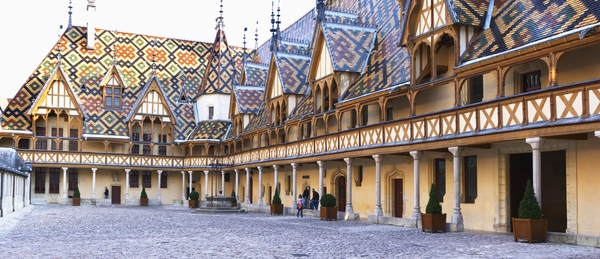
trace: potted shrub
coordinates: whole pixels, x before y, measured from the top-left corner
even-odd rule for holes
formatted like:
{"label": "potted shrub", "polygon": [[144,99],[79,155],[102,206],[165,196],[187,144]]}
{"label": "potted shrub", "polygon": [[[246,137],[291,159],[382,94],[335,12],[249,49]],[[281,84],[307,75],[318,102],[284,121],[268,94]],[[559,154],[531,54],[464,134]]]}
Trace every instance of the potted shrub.
{"label": "potted shrub", "polygon": [[513,233],[515,243],[519,239],[527,240],[530,244],[534,240],[546,242],[547,219],[542,217],[542,212],[534,193],[533,186],[531,180],[527,180],[524,196],[519,205],[518,214],[518,218],[512,218]]}
{"label": "potted shrub", "polygon": [[438,200],[436,190],[436,186],[432,182],[431,189],[429,195],[429,200],[427,204],[425,214],[421,213],[422,227],[422,231],[429,231],[432,233],[439,231],[445,232],[446,228],[446,215],[444,212],[442,215],[442,208]]}
{"label": "potted shrub", "polygon": [[337,220],[338,209],[336,205],[336,198],[331,194],[324,194],[321,198],[320,202],[321,206],[320,211],[320,216],[321,220]]}
{"label": "potted shrub", "polygon": [[196,191],[192,191],[189,195],[189,208],[197,208],[198,206],[199,193]]}
{"label": "potted shrub", "polygon": [[73,206],[80,206],[80,192],[77,185],[76,184],[74,191],[72,201]]}
{"label": "potted shrub", "polygon": [[282,201],[279,195],[279,191],[277,187],[276,187],[274,195],[271,202],[270,209],[271,215],[282,215],[283,213],[283,206]]}
{"label": "potted shrub", "polygon": [[147,194],[145,190],[145,187],[143,186],[140,198],[140,205],[143,206],[148,206],[148,198]]}

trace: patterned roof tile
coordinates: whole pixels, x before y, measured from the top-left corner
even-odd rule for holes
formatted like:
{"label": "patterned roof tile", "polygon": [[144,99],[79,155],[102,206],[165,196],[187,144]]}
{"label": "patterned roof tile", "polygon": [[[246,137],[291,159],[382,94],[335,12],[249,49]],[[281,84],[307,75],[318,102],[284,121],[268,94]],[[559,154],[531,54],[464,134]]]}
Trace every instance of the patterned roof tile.
{"label": "patterned roof tile", "polygon": [[314,110],[314,101],[312,93],[312,91],[309,91],[309,94],[304,96],[299,100],[298,104],[290,114],[290,115],[287,120],[291,120],[301,118],[312,115]]}
{"label": "patterned roof tile", "polygon": [[331,54],[334,70],[340,71],[355,72],[362,73],[365,67],[376,39],[376,29],[367,27],[352,26],[330,23],[325,23],[323,27],[323,31],[327,45]]}
{"label": "patterned roof tile", "polygon": [[196,128],[188,140],[211,139],[220,139],[218,140],[224,139],[231,125],[231,121],[208,120],[210,121],[201,121]]}
{"label": "patterned roof tile", "polygon": [[310,66],[310,57],[308,56],[294,55],[280,52],[276,52],[275,55],[277,69],[279,73],[283,88],[283,92],[289,94],[305,94],[308,89],[308,84],[307,77]]}
{"label": "patterned roof tile", "polygon": [[234,86],[234,92],[236,101],[239,113],[249,113],[256,114],[259,110],[263,102],[264,98],[264,87],[244,86]]}

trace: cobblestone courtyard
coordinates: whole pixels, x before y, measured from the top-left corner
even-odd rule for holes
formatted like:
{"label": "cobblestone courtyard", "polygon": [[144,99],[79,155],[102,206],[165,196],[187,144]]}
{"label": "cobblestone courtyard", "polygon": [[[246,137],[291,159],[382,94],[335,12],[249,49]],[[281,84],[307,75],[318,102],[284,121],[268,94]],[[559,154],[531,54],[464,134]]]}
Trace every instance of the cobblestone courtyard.
{"label": "cobblestone courtyard", "polygon": [[469,232],[429,234],[414,229],[352,221],[322,221],[314,217],[276,216],[259,213],[216,215],[193,214],[191,209],[179,206],[142,207],[128,206],[87,206],[77,207],[61,205],[31,206],[0,220],[0,258],[600,258],[600,248],[551,243],[526,244],[513,242],[511,235],[493,234],[478,234]]}

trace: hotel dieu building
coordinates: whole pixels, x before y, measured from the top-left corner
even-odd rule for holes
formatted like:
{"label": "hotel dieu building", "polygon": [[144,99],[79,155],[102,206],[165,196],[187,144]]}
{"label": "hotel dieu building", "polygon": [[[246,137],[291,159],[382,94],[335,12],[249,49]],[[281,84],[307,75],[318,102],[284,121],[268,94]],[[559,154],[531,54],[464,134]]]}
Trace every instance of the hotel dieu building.
{"label": "hotel dieu building", "polygon": [[[198,42],[111,31],[92,27],[69,26],[55,46],[41,46],[51,50],[9,103],[1,117],[0,146],[14,147],[25,161],[32,164],[31,202],[69,204],[72,189],[78,185],[84,203],[138,204],[143,185],[153,205],[185,204],[190,187],[204,196],[229,195],[234,191],[243,207],[251,211],[265,211],[278,185],[285,205],[290,210],[298,194],[308,185],[322,194],[331,193],[337,198],[338,208],[347,220],[366,219],[375,223],[417,227],[428,198],[430,184],[435,183],[450,230],[511,231],[511,216],[515,218],[526,180],[532,180],[553,240],[600,247],[600,221],[598,209],[600,134],[600,4],[594,0],[518,1],[431,0],[332,0],[316,2],[315,8],[286,29],[273,22],[270,41],[252,47],[228,45],[221,16],[218,20],[214,42]],[[87,6],[91,18],[96,7],[92,0]],[[103,199],[105,186],[109,189],[110,199]]]}

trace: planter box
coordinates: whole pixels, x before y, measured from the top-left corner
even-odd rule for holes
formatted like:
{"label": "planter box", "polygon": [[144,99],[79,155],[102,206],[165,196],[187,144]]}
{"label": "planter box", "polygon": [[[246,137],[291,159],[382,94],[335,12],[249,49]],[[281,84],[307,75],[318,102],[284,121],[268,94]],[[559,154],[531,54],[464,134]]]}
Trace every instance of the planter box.
{"label": "planter box", "polygon": [[72,205],[75,206],[80,206],[81,199],[79,198],[72,198]]}
{"label": "planter box", "polygon": [[283,215],[283,208],[284,208],[283,204],[271,204],[270,207],[270,211],[271,215]]}
{"label": "planter box", "polygon": [[140,206],[148,206],[148,198],[140,198]]}
{"label": "planter box", "polygon": [[513,228],[514,240],[517,243],[518,239],[527,240],[530,244],[534,240],[546,242],[547,219],[528,219],[512,218],[512,224]]}
{"label": "planter box", "polygon": [[445,232],[446,228],[446,215],[445,213],[443,214],[421,214],[422,226],[422,231],[429,231],[432,233],[439,231]]}
{"label": "planter box", "polygon": [[188,204],[189,206],[189,208],[198,208],[198,204],[199,204],[198,200],[189,200]]}
{"label": "planter box", "polygon": [[320,212],[320,216],[321,220],[337,220],[338,208],[336,207],[322,207],[321,205]]}

